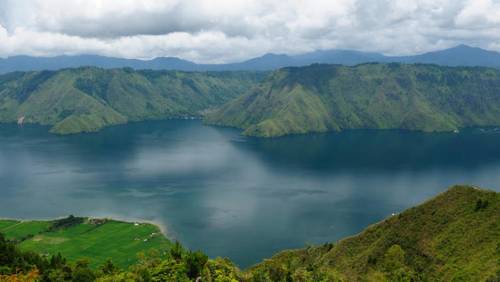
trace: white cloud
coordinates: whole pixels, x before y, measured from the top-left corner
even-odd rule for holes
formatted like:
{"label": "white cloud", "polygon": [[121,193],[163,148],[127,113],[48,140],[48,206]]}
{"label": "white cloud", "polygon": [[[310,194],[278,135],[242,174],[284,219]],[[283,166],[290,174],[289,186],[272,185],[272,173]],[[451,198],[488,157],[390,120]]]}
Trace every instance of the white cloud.
{"label": "white cloud", "polygon": [[500,25],[500,2],[493,0],[469,0],[461,11],[456,18],[456,25],[468,29],[475,29],[498,28]]}
{"label": "white cloud", "polygon": [[268,52],[283,53],[296,53],[320,49],[340,48],[379,52],[390,54],[411,54],[444,48],[463,43],[498,50],[500,45],[500,2],[496,0],[301,0],[282,1],[260,0],[50,0],[0,0],[0,56],[23,54],[48,56],[52,55],[88,53],[134,58],[149,58],[161,56],[176,56],[200,62],[222,62],[242,60]]}

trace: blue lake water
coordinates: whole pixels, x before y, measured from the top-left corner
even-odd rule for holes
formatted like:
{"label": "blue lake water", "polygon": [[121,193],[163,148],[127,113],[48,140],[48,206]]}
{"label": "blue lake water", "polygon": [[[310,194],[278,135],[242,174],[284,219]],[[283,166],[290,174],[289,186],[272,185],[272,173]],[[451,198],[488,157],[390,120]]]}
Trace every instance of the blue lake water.
{"label": "blue lake water", "polygon": [[433,134],[399,131],[349,131],[340,133],[305,135],[271,139],[248,138],[239,135],[239,130],[206,126],[195,120],[172,120],[166,121],[135,123],[106,129],[98,133],[67,136],[57,136],[47,133],[48,128],[33,126],[0,125],[0,217],[27,218],[51,218],[72,214],[84,216],[113,217],[121,219],[153,221],[161,225],[169,236],[177,239],[191,249],[201,249],[210,256],[229,257],[244,268],[280,250],[336,240],[358,232],[366,226],[433,196],[454,184],[463,183],[472,184],[500,191],[500,131],[472,129],[457,134],[449,133]]}

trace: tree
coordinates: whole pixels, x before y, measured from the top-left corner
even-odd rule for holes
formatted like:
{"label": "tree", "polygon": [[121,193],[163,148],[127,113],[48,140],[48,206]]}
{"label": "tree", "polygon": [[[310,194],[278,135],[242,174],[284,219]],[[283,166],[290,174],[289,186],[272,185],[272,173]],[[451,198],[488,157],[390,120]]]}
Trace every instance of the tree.
{"label": "tree", "polygon": [[181,244],[180,244],[177,240],[170,250],[170,255],[173,259],[178,260],[182,259],[182,256],[185,251]]}
{"label": "tree", "polygon": [[411,270],[406,267],[405,262],[405,253],[403,249],[399,245],[395,244],[390,247],[387,251],[384,257],[383,266],[386,274],[390,281],[414,281],[415,274]]}
{"label": "tree", "polygon": [[200,251],[195,251],[197,252],[190,252],[187,254],[185,259],[187,267],[187,275],[192,279],[196,279],[201,273],[204,267],[208,260],[208,257]]}
{"label": "tree", "polygon": [[114,274],[118,269],[112,262],[109,258],[101,267],[100,269],[102,273],[108,275],[110,274]]}
{"label": "tree", "polygon": [[95,281],[96,277],[95,273],[88,267],[89,265],[89,261],[87,260],[78,260],[76,264],[75,268],[73,272],[72,279],[73,282],[91,282]]}
{"label": "tree", "polygon": [[403,267],[404,265],[405,253],[404,251],[399,245],[395,244],[390,247],[387,251],[384,257],[384,268],[386,272],[389,272]]}

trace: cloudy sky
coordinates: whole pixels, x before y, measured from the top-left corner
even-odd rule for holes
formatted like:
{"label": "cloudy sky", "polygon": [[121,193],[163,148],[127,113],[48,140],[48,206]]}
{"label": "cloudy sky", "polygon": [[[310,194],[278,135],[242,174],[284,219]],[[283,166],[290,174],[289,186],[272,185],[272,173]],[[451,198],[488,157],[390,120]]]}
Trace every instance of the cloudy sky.
{"label": "cloudy sky", "polygon": [[379,52],[390,55],[407,55],[445,48],[460,44],[465,44],[500,51],[500,0],[292,0],[288,1],[262,0],[0,0],[0,57],[22,54],[42,56],[50,56],[64,54],[95,54],[131,58],[149,58],[163,56],[175,56],[199,62],[234,62],[270,52],[295,54],[320,49],[340,48]]}

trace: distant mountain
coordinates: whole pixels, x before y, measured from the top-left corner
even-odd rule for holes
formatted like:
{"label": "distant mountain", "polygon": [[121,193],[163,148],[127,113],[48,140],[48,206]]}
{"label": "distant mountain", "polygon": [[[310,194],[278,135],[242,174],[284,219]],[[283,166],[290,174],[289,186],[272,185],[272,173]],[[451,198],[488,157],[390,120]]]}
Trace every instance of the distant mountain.
{"label": "distant mountain", "polygon": [[464,127],[485,126],[500,126],[500,70],[476,67],[448,67],[435,65],[388,63],[372,63],[353,66],[329,65],[314,65],[303,67],[291,67],[283,68],[272,73],[261,83],[245,94],[229,102],[216,111],[205,116],[207,123],[242,128],[245,135],[268,137],[315,132],[340,131],[347,129],[404,129],[430,132],[441,131],[454,131]]}
{"label": "distant mountain", "polygon": [[480,66],[500,68],[500,53],[498,52],[485,50],[480,48],[472,47],[464,45],[460,45],[453,48],[423,54],[414,56],[400,57],[394,57],[389,59],[389,61],[409,63],[425,63],[452,66]]}
{"label": "distant mountain", "polygon": [[5,73],[15,71],[31,71],[54,70],[58,70],[66,68],[74,68],[88,66],[98,67],[107,69],[114,68],[121,68],[128,67],[136,69],[169,70],[187,70],[192,71],[197,70],[197,64],[177,58],[170,57],[158,58],[151,60],[143,60],[116,58],[93,55],[78,55],[76,56],[37,57],[25,56],[15,56],[4,59],[0,59],[0,73]]}
{"label": "distant mountain", "polygon": [[292,66],[297,65],[297,63],[292,56],[285,55],[281,54],[273,54],[269,53],[271,54],[266,54],[260,57],[254,58],[240,63],[224,64],[218,65],[218,68],[222,69],[231,70],[259,70],[261,71],[272,70],[288,66]]}
{"label": "distant mountain", "polygon": [[451,66],[482,66],[500,68],[500,53],[463,45],[439,51],[426,53],[422,55],[393,57],[380,54],[347,50],[322,50],[298,55],[268,54],[242,62],[225,64],[197,64],[193,62],[173,57],[165,57],[148,60],[127,59],[90,55],[46,57],[15,56],[0,60],[0,73],[19,71],[57,70],[65,68],[72,68],[84,66],[92,66],[104,68],[115,68],[130,67],[136,69],[169,70],[194,71],[235,71],[239,70],[264,71],[274,70],[282,67],[299,66],[304,66],[316,63],[325,64],[332,64],[353,65],[370,62],[382,62],[423,63]]}
{"label": "distant mountain", "polygon": [[203,111],[219,106],[245,92],[261,80],[265,74],[260,72],[203,72],[157,71],[148,70],[136,71],[129,68],[108,70],[92,67],[82,67],[55,71],[17,72],[0,75],[0,122],[12,123],[17,121],[51,126],[51,132],[65,134],[96,131],[106,126],[124,123],[131,121],[190,117],[195,116],[200,117]]}
{"label": "distant mountain", "polygon": [[[275,70],[283,67],[298,66],[305,66],[317,63],[326,64],[333,64],[354,65],[369,62],[385,61],[389,58],[377,53],[370,53],[346,50],[322,50],[293,56],[274,54],[268,54],[239,63],[219,65],[220,70],[257,70],[264,71]],[[213,67],[216,65],[205,65],[205,67]]]}
{"label": "distant mountain", "polygon": [[376,53],[361,52],[357,51],[345,50],[322,50],[313,52],[294,56],[294,59],[304,66],[309,65],[313,63],[324,64],[331,64],[354,65],[369,62],[380,62],[385,61],[387,57],[383,55]]}

